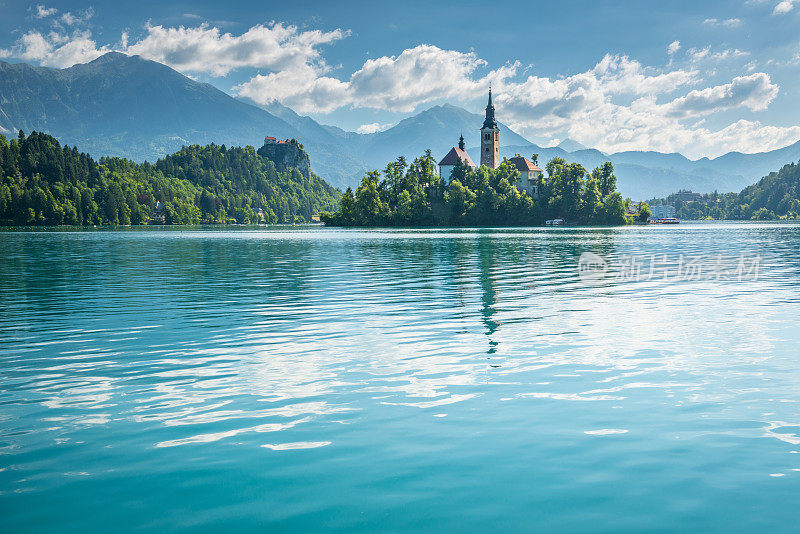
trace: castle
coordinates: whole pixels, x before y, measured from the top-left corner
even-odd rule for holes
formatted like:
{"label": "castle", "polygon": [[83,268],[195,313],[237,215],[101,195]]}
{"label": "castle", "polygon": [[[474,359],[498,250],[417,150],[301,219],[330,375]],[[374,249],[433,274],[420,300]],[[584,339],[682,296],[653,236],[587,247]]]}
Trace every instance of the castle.
{"label": "castle", "polygon": [[[480,152],[480,165],[495,169],[502,163],[499,150],[499,128],[495,116],[495,110],[492,100],[492,93],[490,87],[487,107],[485,111],[485,118],[480,131],[481,135]],[[539,197],[538,185],[543,172],[536,164],[517,154],[508,161],[518,169],[519,175],[515,184],[520,191],[524,191],[534,198]],[[458,146],[451,149],[439,163],[440,177],[445,182],[449,181],[451,173],[459,160],[470,169],[474,169],[475,165],[466,151],[463,135],[461,135]]]}

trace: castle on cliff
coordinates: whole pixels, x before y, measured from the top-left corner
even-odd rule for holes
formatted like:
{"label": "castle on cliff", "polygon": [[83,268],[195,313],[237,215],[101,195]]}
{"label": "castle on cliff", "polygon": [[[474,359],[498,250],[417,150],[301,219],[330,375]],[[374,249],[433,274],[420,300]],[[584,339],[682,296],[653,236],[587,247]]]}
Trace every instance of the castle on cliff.
{"label": "castle on cliff", "polygon": [[304,151],[304,147],[295,139],[278,140],[274,137],[267,136],[264,141],[264,145],[256,152],[261,156],[270,160],[275,164],[277,170],[283,172],[290,168],[295,168],[306,178],[310,178],[310,160],[308,154]]}
{"label": "castle on cliff", "polygon": [[[495,108],[492,101],[492,92],[490,87],[483,125],[480,129],[480,165],[493,169],[498,168],[502,162],[499,149],[499,128],[495,116]],[[515,166],[519,172],[515,185],[520,191],[524,191],[534,198],[538,196],[539,181],[543,173],[542,168],[517,153],[514,157],[508,159],[508,162]],[[475,165],[466,151],[463,135],[461,135],[458,146],[452,148],[439,163],[440,177],[444,182],[448,182],[453,169],[459,160],[470,169],[474,169]]]}

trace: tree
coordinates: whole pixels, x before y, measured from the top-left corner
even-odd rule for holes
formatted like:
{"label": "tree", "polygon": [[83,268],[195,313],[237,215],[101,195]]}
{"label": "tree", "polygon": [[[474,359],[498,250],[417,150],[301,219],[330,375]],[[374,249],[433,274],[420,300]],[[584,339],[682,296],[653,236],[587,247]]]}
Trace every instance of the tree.
{"label": "tree", "polygon": [[647,222],[649,218],[650,218],[652,214],[650,208],[648,204],[644,202],[639,202],[637,208],[638,208],[637,213],[637,219],[641,222]]}
{"label": "tree", "polygon": [[456,163],[451,171],[450,177],[450,181],[456,180],[462,183],[466,180],[467,174],[469,172],[469,168],[459,157]]}
{"label": "tree", "polygon": [[604,224],[611,225],[621,225],[625,224],[625,207],[623,197],[617,192],[615,192],[604,198],[603,205],[601,212],[601,220]]}
{"label": "tree", "polygon": [[366,225],[372,226],[384,224],[388,221],[389,210],[382,200],[378,191],[378,184],[380,176],[377,171],[370,171],[357,189],[355,196],[355,205],[357,218]]}
{"label": "tree", "polygon": [[445,194],[445,199],[452,211],[452,220],[457,224],[461,224],[474,207],[476,197],[475,193],[461,183],[461,181],[454,179],[449,185]]}
{"label": "tree", "polygon": [[592,173],[596,177],[599,185],[601,195],[604,197],[616,191],[616,183],[617,179],[613,172],[613,164],[610,162],[605,162],[601,167],[597,168],[596,167]]}
{"label": "tree", "polygon": [[552,177],[559,173],[562,167],[566,166],[566,161],[562,158],[558,157],[554,157],[546,165],[545,169],[548,175],[548,177]]}
{"label": "tree", "polygon": [[589,175],[586,182],[582,200],[583,214],[586,221],[592,221],[596,216],[598,211],[602,206],[601,196],[598,182],[596,177]]}

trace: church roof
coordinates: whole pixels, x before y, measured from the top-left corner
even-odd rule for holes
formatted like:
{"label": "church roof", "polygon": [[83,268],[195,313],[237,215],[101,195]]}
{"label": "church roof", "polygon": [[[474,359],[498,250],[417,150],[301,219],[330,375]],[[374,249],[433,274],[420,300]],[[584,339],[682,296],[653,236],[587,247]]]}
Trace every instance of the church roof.
{"label": "church roof", "polygon": [[509,159],[509,162],[516,166],[517,169],[521,172],[543,172],[541,168],[531,162],[524,157],[520,156],[516,156]]}
{"label": "church roof", "polygon": [[456,165],[459,159],[466,164],[469,168],[474,168],[475,166],[473,162],[467,152],[457,147],[453,147],[442,160],[437,164],[440,166]]}

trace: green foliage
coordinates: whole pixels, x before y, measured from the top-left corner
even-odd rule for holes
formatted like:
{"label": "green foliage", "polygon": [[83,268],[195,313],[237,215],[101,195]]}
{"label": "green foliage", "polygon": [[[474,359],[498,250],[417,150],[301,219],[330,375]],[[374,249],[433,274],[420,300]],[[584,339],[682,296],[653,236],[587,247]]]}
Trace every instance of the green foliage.
{"label": "green foliage", "polygon": [[[621,196],[615,192],[616,182],[610,162],[590,176],[579,164],[569,164],[561,158],[554,158],[547,165],[548,178],[540,183],[541,197],[533,198],[515,186],[519,173],[515,166],[505,161],[496,169],[486,168],[470,169],[459,162],[455,166],[448,181],[441,182],[430,150],[409,164],[402,158],[388,164],[381,173],[374,171],[367,173],[354,194],[349,188],[342,197],[339,212],[323,214],[322,219],[326,224],[337,226],[512,226],[539,225],[549,218],[563,218],[574,224],[626,224],[625,207]],[[601,183],[608,193],[601,195]]]}
{"label": "green foliage", "polygon": [[312,215],[336,206],[339,195],[329,184],[312,174],[308,178],[293,168],[278,173],[273,162],[258,155],[253,147],[189,146],[152,164],[138,164],[121,158],[102,158],[98,162],[75,148],[63,147],[51,136],[35,132],[27,137],[20,131],[18,138],[9,142],[0,135],[0,225],[122,225],[161,222],[168,224],[223,223],[259,223],[258,211],[262,210],[266,223],[288,223],[311,220]]}
{"label": "green foliage", "polygon": [[674,205],[676,209],[676,217],[684,219],[768,220],[800,218],[800,164],[791,163],[784,166],[780,171],[771,173],[755,184],[746,188],[739,193],[720,194],[716,192],[702,195],[700,199],[688,202],[681,201],[677,194],[671,195],[665,199],[651,200],[650,203],[665,203]]}
{"label": "green foliage", "polygon": [[652,213],[648,204],[644,202],[640,202],[637,207],[637,219],[641,222],[647,222],[650,217],[651,217]]}

